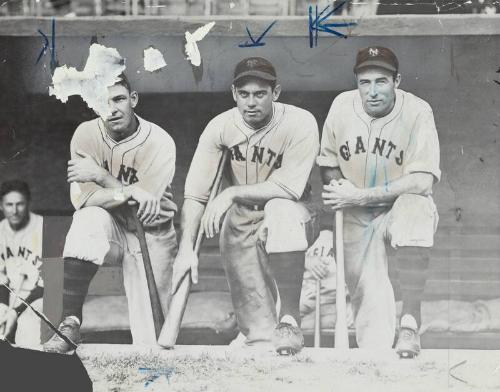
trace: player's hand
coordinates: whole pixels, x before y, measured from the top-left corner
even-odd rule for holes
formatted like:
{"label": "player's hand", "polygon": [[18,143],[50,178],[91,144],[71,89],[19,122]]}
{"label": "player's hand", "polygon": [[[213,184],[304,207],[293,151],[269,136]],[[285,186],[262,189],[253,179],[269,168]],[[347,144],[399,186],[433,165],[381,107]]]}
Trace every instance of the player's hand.
{"label": "player's hand", "polygon": [[364,204],[364,190],[359,188],[358,188],[349,181],[345,179],[341,179],[338,181],[332,180],[329,184],[324,186],[322,196],[324,204],[330,206],[334,210],[350,207],[359,206]]}
{"label": "player's hand", "polygon": [[233,196],[231,190],[231,188],[227,188],[211,201],[207,205],[203,216],[201,222],[204,232],[207,238],[212,238],[219,233],[220,229],[221,223],[222,218],[228,209],[232,206],[233,202]]}
{"label": "player's hand", "polygon": [[185,275],[191,270],[191,279],[193,284],[198,284],[198,264],[199,260],[194,250],[189,247],[183,247],[185,248],[180,248],[175,259],[173,267],[172,282],[172,294],[174,294],[178,289]]}
{"label": "player's hand", "polygon": [[98,183],[101,176],[105,174],[105,169],[98,165],[98,164],[93,157],[86,153],[78,150],[76,153],[78,157],[68,161],[67,180],[69,183],[74,182],[80,183],[91,182]]}
{"label": "player's hand", "polygon": [[0,331],[4,336],[8,336],[13,330],[17,323],[18,316],[16,311],[14,309],[8,308],[8,309],[0,314]]}
{"label": "player's hand", "polygon": [[148,192],[136,186],[132,186],[131,195],[132,199],[136,201],[139,205],[137,215],[142,224],[151,224],[157,219],[160,214],[160,201],[154,196]]}
{"label": "player's hand", "polygon": [[311,273],[316,280],[320,280],[325,278],[329,272],[328,268],[329,262],[325,258],[317,257],[307,257],[305,264],[305,269]]}

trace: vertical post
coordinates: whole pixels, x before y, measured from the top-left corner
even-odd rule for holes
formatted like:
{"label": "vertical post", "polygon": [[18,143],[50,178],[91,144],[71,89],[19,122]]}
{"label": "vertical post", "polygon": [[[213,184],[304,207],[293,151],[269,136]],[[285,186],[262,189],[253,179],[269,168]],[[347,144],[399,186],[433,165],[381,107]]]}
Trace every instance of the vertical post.
{"label": "vertical post", "polygon": [[349,349],[349,344],[347,326],[347,312],[346,299],[345,280],[344,257],[343,234],[343,210],[337,210],[335,214],[336,254],[336,308],[337,318],[335,326],[335,348]]}
{"label": "vertical post", "polygon": [[138,16],[138,0],[132,0],[132,15],[134,16]]}
{"label": "vertical post", "polygon": [[205,0],[204,15],[207,16],[211,15],[212,11],[211,9],[212,5],[212,1],[210,0]]}
{"label": "vertical post", "polygon": [[314,337],[314,347],[318,349],[321,345],[321,280],[316,280],[316,291],[315,314]]}

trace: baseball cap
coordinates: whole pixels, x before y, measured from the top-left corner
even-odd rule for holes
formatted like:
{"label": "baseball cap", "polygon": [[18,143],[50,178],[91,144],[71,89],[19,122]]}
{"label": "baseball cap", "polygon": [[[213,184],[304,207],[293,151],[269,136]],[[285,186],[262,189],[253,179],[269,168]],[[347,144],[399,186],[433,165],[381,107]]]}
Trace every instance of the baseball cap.
{"label": "baseball cap", "polygon": [[359,50],[356,59],[356,63],[354,67],[354,73],[358,72],[360,69],[372,66],[375,67],[379,67],[388,70],[392,72],[397,72],[399,67],[399,63],[397,58],[395,54],[389,49],[385,47],[379,46],[372,46]]}
{"label": "baseball cap", "polygon": [[270,81],[275,81],[277,78],[276,72],[274,67],[267,59],[260,57],[250,57],[244,59],[237,64],[234,72],[233,83],[240,79],[244,77],[251,76]]}

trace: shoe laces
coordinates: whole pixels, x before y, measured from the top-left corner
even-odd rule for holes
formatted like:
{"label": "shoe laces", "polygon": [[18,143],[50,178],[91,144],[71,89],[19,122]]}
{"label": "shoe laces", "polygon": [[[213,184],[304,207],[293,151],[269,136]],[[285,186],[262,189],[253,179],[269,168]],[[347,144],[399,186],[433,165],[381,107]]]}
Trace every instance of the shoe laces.
{"label": "shoe laces", "polygon": [[400,335],[402,338],[406,339],[410,339],[414,337],[416,333],[412,329],[408,328],[401,328]]}

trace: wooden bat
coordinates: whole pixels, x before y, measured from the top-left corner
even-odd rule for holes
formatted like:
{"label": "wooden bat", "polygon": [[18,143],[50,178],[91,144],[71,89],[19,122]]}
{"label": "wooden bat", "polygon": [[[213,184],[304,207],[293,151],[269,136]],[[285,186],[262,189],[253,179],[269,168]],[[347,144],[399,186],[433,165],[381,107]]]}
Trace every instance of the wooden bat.
{"label": "wooden bat", "polygon": [[145,272],[149,294],[151,305],[156,336],[158,339],[164,320],[159,293],[156,284],[146,241],[144,229],[142,224],[137,216],[138,207],[137,202],[131,205],[134,222],[136,229],[141,251]]}
{"label": "wooden bat", "polygon": [[[183,278],[178,288],[172,296],[166,318],[158,340],[158,344],[163,347],[169,349],[173,348],[176,342],[179,333],[182,320],[186,307],[191,285],[191,275],[189,271]],[[218,193],[222,180],[225,165],[230,151],[226,149],[221,157],[214,182],[209,197],[208,202],[212,201]],[[202,226],[200,225],[197,234],[194,250],[195,254],[199,256],[200,250],[204,235]]]}
{"label": "wooden bat", "polygon": [[316,348],[321,346],[321,280],[316,280],[316,291],[315,314],[314,337],[314,347],[317,347]]}
{"label": "wooden bat", "polygon": [[336,249],[336,310],[335,339],[335,348],[348,349],[349,345],[347,325],[347,312],[346,299],[345,282],[344,259],[343,236],[343,210],[337,210],[335,214],[335,227],[336,239],[335,241]]}

